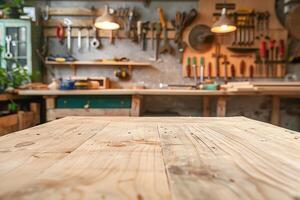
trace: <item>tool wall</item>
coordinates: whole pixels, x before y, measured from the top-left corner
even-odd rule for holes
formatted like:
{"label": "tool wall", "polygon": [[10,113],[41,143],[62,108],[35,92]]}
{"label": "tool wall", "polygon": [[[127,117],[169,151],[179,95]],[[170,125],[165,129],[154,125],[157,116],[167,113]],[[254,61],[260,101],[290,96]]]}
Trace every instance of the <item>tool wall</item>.
{"label": "tool wall", "polygon": [[[287,31],[281,25],[277,19],[275,13],[274,0],[264,1],[254,0],[250,1],[238,0],[234,1],[229,1],[226,5],[228,11],[228,15],[235,23],[238,29],[234,33],[222,35],[215,35],[211,46],[204,50],[193,48],[190,41],[188,45],[192,48],[187,48],[184,55],[184,63],[182,67],[183,76],[193,78],[195,73],[192,65],[201,66],[201,57],[204,67],[204,77],[217,77],[224,80],[239,78],[247,79],[256,78],[283,78],[286,72],[285,67]],[[221,9],[224,5],[220,4],[221,1],[213,0],[211,1],[200,1],[200,16],[194,24],[200,24],[203,26],[211,27],[214,22],[220,15]],[[192,26],[184,33],[184,38],[188,41],[190,36],[189,32],[196,27]],[[202,35],[206,35],[206,41],[209,39],[208,34],[202,28]],[[199,66],[196,73],[199,77],[201,73]],[[201,41],[204,47],[209,45]]]}

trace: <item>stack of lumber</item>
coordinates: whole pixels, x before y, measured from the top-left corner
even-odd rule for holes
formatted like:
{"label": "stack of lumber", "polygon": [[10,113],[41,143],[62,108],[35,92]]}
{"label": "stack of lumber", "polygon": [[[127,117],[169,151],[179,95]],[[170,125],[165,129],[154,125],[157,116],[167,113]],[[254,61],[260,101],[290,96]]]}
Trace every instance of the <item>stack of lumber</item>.
{"label": "stack of lumber", "polygon": [[300,82],[284,82],[280,81],[282,82],[231,82],[221,86],[221,89],[225,90],[229,92],[245,92],[264,91],[291,91],[291,90],[295,91],[299,90],[300,92]]}

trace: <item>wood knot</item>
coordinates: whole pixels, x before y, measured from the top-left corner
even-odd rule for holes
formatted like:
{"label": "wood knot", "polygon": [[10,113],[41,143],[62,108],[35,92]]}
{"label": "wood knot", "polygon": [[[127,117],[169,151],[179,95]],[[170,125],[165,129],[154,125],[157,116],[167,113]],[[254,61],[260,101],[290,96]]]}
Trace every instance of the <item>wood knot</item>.
{"label": "wood knot", "polygon": [[27,142],[22,142],[15,145],[15,147],[19,148],[20,147],[29,146],[35,144],[35,142],[29,141],[25,141]]}
{"label": "wood knot", "polygon": [[142,195],[140,194],[137,195],[137,200],[143,200],[144,199]]}
{"label": "wood knot", "polygon": [[171,166],[168,168],[170,173],[172,173],[178,175],[183,175],[184,174],[184,170],[181,168],[177,166],[171,165],[173,166]]}

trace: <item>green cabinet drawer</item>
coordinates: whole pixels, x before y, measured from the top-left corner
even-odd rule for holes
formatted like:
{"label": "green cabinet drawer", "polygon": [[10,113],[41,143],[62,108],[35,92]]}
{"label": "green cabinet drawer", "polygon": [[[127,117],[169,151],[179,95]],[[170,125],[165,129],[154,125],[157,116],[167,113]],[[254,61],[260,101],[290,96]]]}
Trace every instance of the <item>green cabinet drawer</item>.
{"label": "green cabinet drawer", "polygon": [[98,96],[61,96],[56,98],[56,108],[64,109],[78,109],[82,108],[99,109],[110,109],[131,108],[131,96],[100,96],[96,95]]}

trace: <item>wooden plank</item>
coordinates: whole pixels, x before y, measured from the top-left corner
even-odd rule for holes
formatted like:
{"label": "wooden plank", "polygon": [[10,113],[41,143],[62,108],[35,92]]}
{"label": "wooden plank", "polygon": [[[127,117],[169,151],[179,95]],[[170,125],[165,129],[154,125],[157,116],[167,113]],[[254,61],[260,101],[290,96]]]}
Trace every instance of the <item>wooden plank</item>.
{"label": "wooden plank", "polygon": [[222,96],[220,96],[219,98],[218,96],[217,103],[217,117],[225,117],[226,115],[226,97]]}
{"label": "wooden plank", "polygon": [[[30,194],[29,190],[23,190],[25,186],[30,187],[36,177],[37,177],[46,169],[50,167],[61,159],[67,156],[86,141],[104,128],[109,123],[106,121],[100,121],[92,127],[87,126],[84,120],[79,121],[74,124],[73,118],[61,120],[60,122],[52,122],[32,128],[0,137],[0,176],[7,181],[0,183],[0,199],[19,199],[27,194]],[[22,191],[19,193],[14,193],[15,189]],[[38,191],[40,187],[36,187]],[[83,130],[89,130],[86,132]]]}
{"label": "wooden plank", "polygon": [[131,109],[55,109],[51,112],[53,112],[56,119],[59,118],[61,118],[69,116],[130,116],[131,114]]}
{"label": "wooden plank", "polygon": [[242,117],[224,118],[180,118],[88,117],[69,117],[0,138],[0,199],[20,199],[81,199],[143,199],[184,200],[188,199],[207,200],[231,199],[280,200],[294,200],[300,197],[300,182],[298,178],[300,174],[300,159],[299,154],[300,148],[298,132],[291,131],[271,125]]}
{"label": "wooden plank", "polygon": [[280,125],[280,97],[276,96],[273,96],[272,99],[272,103],[271,118],[271,123],[274,125]]}
{"label": "wooden plank", "polygon": [[203,117],[209,117],[210,115],[210,97],[208,96],[204,96],[203,99]]}
{"label": "wooden plank", "polygon": [[[57,199],[63,196],[66,199],[139,199],[157,199],[166,200],[170,199],[170,193],[163,161],[156,124],[142,123],[139,124],[114,121],[101,130],[93,130],[98,133],[68,155],[62,158],[56,159],[56,162],[49,166],[49,160],[47,169],[41,172],[39,166],[47,167],[43,164],[31,167],[39,172],[38,176],[36,172],[29,172],[29,174],[18,174],[14,171],[0,174],[0,177],[7,179],[13,177],[23,178],[22,183],[12,184],[17,179],[11,179],[0,183],[0,186],[6,185],[5,189],[0,191],[0,199],[39,198]],[[60,125],[73,121],[73,126],[81,129],[87,129],[81,133],[85,134],[99,126],[99,118],[68,118],[63,120],[59,120]],[[21,171],[24,170],[29,170],[32,164],[37,164],[32,161],[23,164]],[[59,144],[64,147],[64,142]],[[4,166],[0,167],[0,172]]]}
{"label": "wooden plank", "polygon": [[39,103],[31,103],[30,105],[30,109],[32,113],[33,111],[33,116],[34,116],[33,120],[33,124],[36,125],[40,123],[40,114],[41,116],[40,111],[41,108]]}
{"label": "wooden plank", "polygon": [[232,199],[230,200],[249,199],[261,200],[270,199],[294,199],[299,197],[300,193],[299,189],[300,185],[299,179],[297,178],[300,174],[300,158],[298,154],[300,150],[299,141],[294,139],[300,133],[292,134],[285,134],[286,129],[280,129],[270,125],[240,118],[240,122],[229,121],[225,120],[210,120],[207,122],[201,120],[197,123],[188,123],[168,124],[162,122],[159,126],[159,132],[163,149],[163,156],[168,175],[172,196],[174,200],[192,199],[203,200],[207,200]]}
{"label": "wooden plank", "polygon": [[142,96],[138,95],[133,95],[132,98],[132,103],[131,107],[130,116],[137,117],[141,115],[141,108],[142,104],[141,106],[142,102],[141,103],[142,99]]}
{"label": "wooden plank", "polygon": [[[44,28],[44,36],[47,37],[56,37],[56,28]],[[101,38],[110,38],[111,36],[111,31],[103,30],[98,30],[98,37]],[[76,28],[72,28],[71,33],[71,37],[77,37],[78,35],[78,31],[79,29],[75,27]],[[174,39],[175,37],[175,31],[173,30],[169,30],[168,33],[168,38],[170,39]],[[120,39],[126,38],[125,32],[122,30],[118,30],[118,36]],[[87,29],[86,29],[82,31],[82,37],[86,37],[88,34],[88,33]],[[149,39],[151,38],[151,32],[149,31],[148,30],[146,38]],[[113,31],[113,33],[116,33],[117,31]],[[92,35],[92,32],[91,33]]]}
{"label": "wooden plank", "polygon": [[18,114],[10,114],[12,115],[4,116],[0,117],[0,136],[16,131],[19,129],[18,120]]}
{"label": "wooden plank", "polygon": [[[79,8],[75,7],[71,8],[65,8],[57,7],[59,8],[52,7],[50,8],[49,9],[49,15],[52,16],[93,16],[94,14],[91,9],[87,8]],[[95,11],[97,16],[101,16],[104,10],[104,8],[96,8]]]}
{"label": "wooden plank", "polygon": [[65,62],[60,62],[50,61],[46,61],[46,64],[49,65],[53,65],[57,66],[62,65],[70,65],[77,66],[81,65],[86,66],[86,65],[97,66],[127,66],[136,67],[140,67],[145,66],[143,67],[151,66],[151,64],[146,62],[142,62],[132,61],[125,62],[109,61],[83,61]]}
{"label": "wooden plank", "polygon": [[0,94],[0,101],[4,101],[15,100],[25,98],[20,96],[19,96],[16,94],[11,94],[3,93],[5,94]]}

